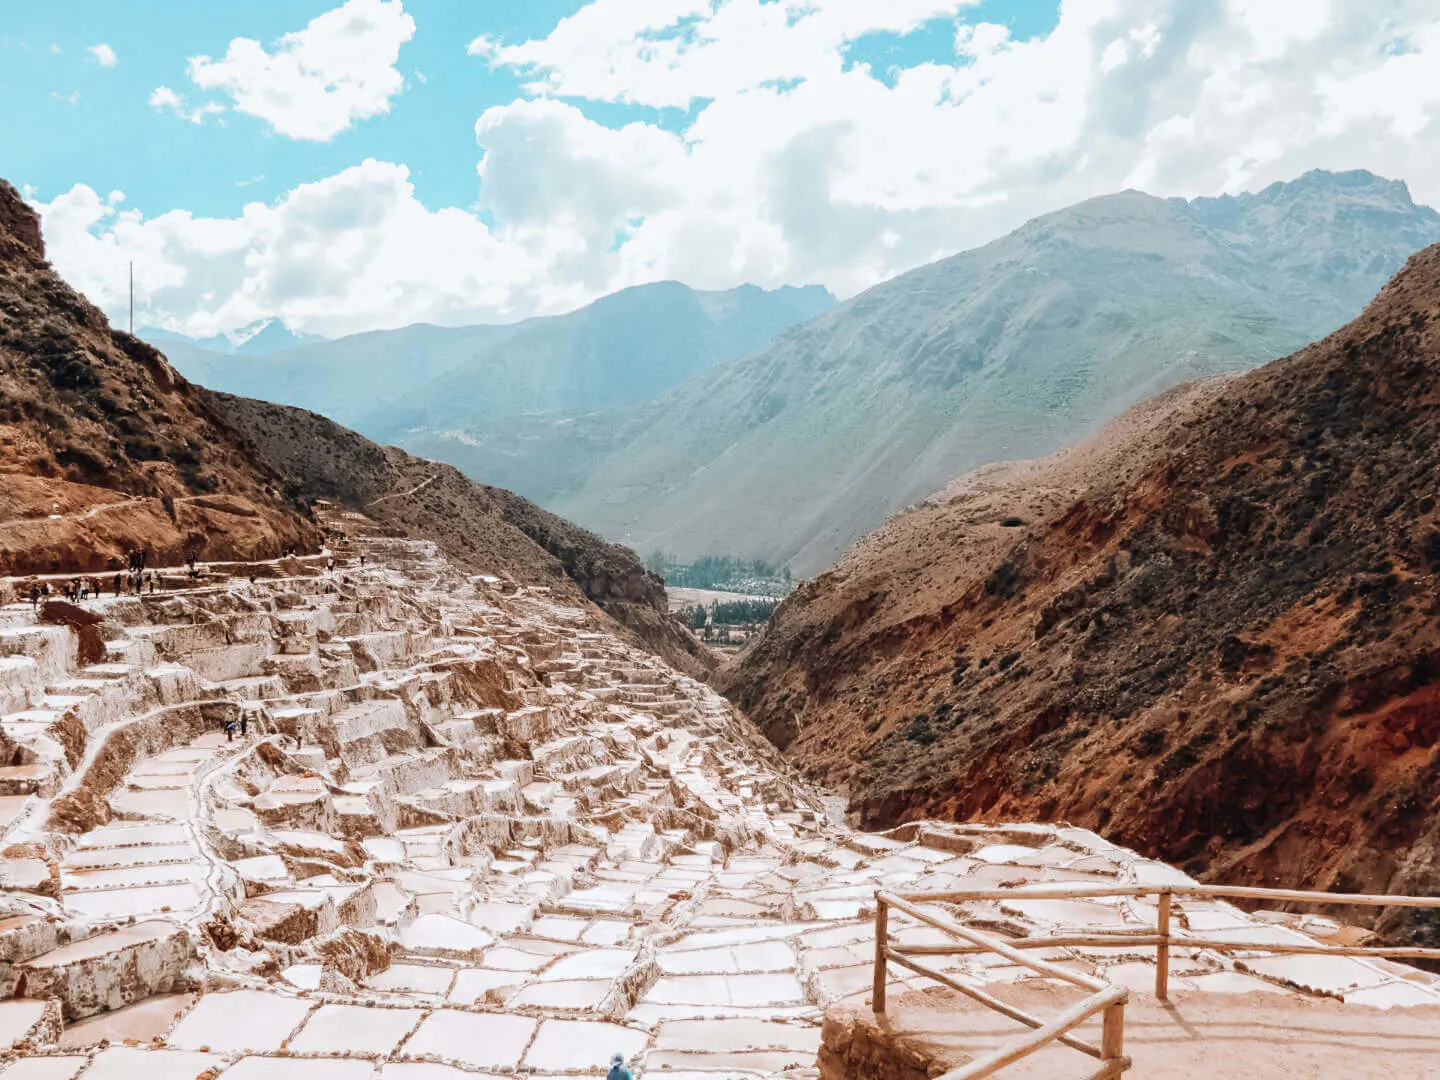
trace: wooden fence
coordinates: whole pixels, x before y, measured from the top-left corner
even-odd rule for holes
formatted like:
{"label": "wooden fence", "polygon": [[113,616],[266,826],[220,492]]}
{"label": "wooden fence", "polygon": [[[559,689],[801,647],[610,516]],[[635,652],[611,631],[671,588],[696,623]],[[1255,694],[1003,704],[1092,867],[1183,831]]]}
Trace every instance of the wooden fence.
{"label": "wooden fence", "polygon": [[[1032,1028],[1032,1032],[991,1054],[944,1075],[940,1080],[981,1080],[1055,1041],[1102,1061],[1102,1067],[1086,1080],[1120,1076],[1131,1064],[1123,1054],[1123,1012],[1127,990],[1073,970],[1026,956],[1026,950],[1063,947],[1156,948],[1156,998],[1167,1000],[1171,946],[1226,952],[1256,952],[1277,955],[1318,955],[1440,960],[1440,948],[1356,946],[1227,940],[1173,930],[1175,897],[1224,898],[1302,904],[1440,909],[1440,898],[1336,893],[1203,884],[1149,885],[1075,883],[988,887],[930,893],[897,894],[877,889],[876,944],[872,1007],[877,1014],[885,1013],[888,964],[895,964],[942,984]],[[928,903],[960,904],[986,900],[1136,898],[1157,897],[1157,923],[1154,933],[1145,928],[1004,939],[966,926],[945,915],[919,906]],[[974,954],[992,952],[1034,971],[1090,991],[1088,997],[1052,1021],[1044,1022],[982,991],[915,961],[916,956]],[[965,944],[898,947],[889,942],[889,910],[893,908],[961,940]],[[1103,1011],[1102,1046],[1096,1047],[1068,1034],[1085,1021]]]}
{"label": "wooden fence", "polygon": [[[1120,1076],[1132,1064],[1123,1054],[1123,1012],[1129,990],[1073,970],[1031,957],[998,938],[963,925],[942,914],[920,908],[916,903],[934,899],[928,895],[903,897],[877,889],[876,946],[872,1007],[877,1014],[885,1013],[888,965],[893,963],[942,984],[1032,1029],[1029,1033],[986,1056],[945,1074],[939,1080],[982,1080],[1051,1043],[1059,1042],[1100,1061],[1102,1068],[1088,1075],[1087,1080],[1106,1080]],[[891,907],[968,943],[968,947],[948,948],[949,953],[991,951],[1027,968],[1089,991],[1088,996],[1054,1019],[1044,1022],[985,992],[911,959],[917,950],[893,948],[889,942],[888,918]],[[1068,1034],[1097,1013],[1103,1013],[1101,1045],[1097,1047]],[[946,947],[933,947],[925,951],[935,953]]]}

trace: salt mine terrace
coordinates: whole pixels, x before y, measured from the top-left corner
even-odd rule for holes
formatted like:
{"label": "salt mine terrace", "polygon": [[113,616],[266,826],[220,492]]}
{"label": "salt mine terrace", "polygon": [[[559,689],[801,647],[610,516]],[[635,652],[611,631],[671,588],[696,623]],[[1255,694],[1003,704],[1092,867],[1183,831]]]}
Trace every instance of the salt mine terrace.
{"label": "salt mine terrace", "polygon": [[[987,1053],[1026,1029],[900,967],[887,971],[885,1016],[873,1012],[876,895],[989,890],[991,898],[935,906],[949,918],[1003,937],[1155,934],[1156,895],[1032,898],[1012,886],[1060,883],[1185,887],[1192,879],[1077,828],[915,824],[883,836],[850,831],[723,698],[610,634],[598,615],[562,604],[546,590],[458,572],[429,543],[368,536],[363,518],[334,515],[346,537],[320,556],[202,568],[183,588],[86,602],[103,619],[104,661],[82,666],[71,628],[40,624],[12,581],[0,617],[0,711],[10,764],[1,769],[0,1036],[7,1080],[183,1080],[219,1073],[236,1080],[463,1080],[464,1076],[593,1074],[619,1052],[639,1071],[681,1078],[936,1075]],[[1155,947],[1064,945],[1031,951],[1038,959],[1130,991],[1125,1048],[1141,1076],[1440,1076],[1440,979],[1387,958],[1269,955],[1266,946],[1348,940],[1349,930],[1322,916],[1243,911],[1221,900],[1176,897],[1167,1004],[1154,999]],[[1073,1000],[1065,984],[990,952],[926,956],[944,978],[1052,1014]],[[1003,1076],[1081,1076],[1085,1060],[1058,1044]],[[934,927],[891,911],[890,943],[924,952],[954,941]],[[1184,934],[1254,947],[1229,953],[1184,945]]]}

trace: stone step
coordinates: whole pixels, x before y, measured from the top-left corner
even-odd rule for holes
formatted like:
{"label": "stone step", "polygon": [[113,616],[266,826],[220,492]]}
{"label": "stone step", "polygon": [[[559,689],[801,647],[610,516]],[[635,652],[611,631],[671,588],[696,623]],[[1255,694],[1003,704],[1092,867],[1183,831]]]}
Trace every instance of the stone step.
{"label": "stone step", "polygon": [[38,999],[58,998],[65,1020],[74,1020],[124,1006],[153,995],[180,991],[189,985],[186,969],[194,955],[192,940],[184,928],[169,921],[148,921],[60,946],[17,964],[16,996]]}
{"label": "stone step", "polygon": [[64,778],[55,762],[41,763],[0,767],[0,796],[36,795],[45,798],[50,798],[58,792]]}

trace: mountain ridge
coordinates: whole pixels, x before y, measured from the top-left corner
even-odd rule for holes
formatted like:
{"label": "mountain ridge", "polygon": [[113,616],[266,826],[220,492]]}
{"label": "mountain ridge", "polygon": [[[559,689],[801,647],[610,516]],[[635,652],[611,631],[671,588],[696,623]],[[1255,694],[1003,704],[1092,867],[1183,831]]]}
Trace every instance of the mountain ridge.
{"label": "mountain ridge", "polygon": [[0,376],[5,386],[0,412],[0,572],[12,575],[63,572],[105,573],[123,567],[130,551],[145,549],[151,565],[178,564],[191,553],[205,559],[272,558],[289,550],[316,550],[321,534],[308,508],[286,491],[282,478],[255,459],[253,449],[201,391],[178,374],[155,348],[110,326],[104,315],[62,280],[47,261],[38,217],[10,184],[0,180]]}
{"label": "mountain ridge", "polygon": [[475,573],[506,576],[517,582],[550,589],[573,602],[588,601],[614,621],[613,630],[622,637],[661,656],[675,668],[698,679],[707,676],[715,664],[712,654],[668,615],[663,582],[647,570],[635,554],[550,513],[510,491],[472,481],[450,465],[414,457],[398,447],[383,447],[315,412],[207,390],[215,403],[271,467],[304,499],[329,501],[364,515],[392,534],[432,540],[456,565]]}
{"label": "mountain ridge", "polygon": [[[1315,173],[1257,194],[1191,202],[1134,192],[1103,196],[1034,220],[1004,238],[894,278],[775,338],[767,347],[693,377],[655,401],[577,419],[577,436],[591,438],[592,473],[581,484],[542,500],[555,511],[646,551],[657,546],[684,556],[721,550],[815,573],[861,533],[971,466],[1055,449],[1147,394],[1196,376],[1243,368],[1291,350],[1341,325],[1415,249],[1440,238],[1440,214],[1414,204],[1404,184],[1363,173]],[[463,453],[432,437],[423,452],[465,464]],[[1346,252],[1364,248],[1373,256],[1361,266]]]}
{"label": "mountain ridge", "polygon": [[6,388],[0,407],[0,570],[5,575],[58,574],[110,577],[126,567],[128,555],[143,550],[149,568],[180,565],[193,556],[203,561],[251,561],[319,551],[324,538],[310,505],[329,498],[399,535],[424,534],[471,572],[509,577],[517,585],[550,589],[632,642],[664,656],[677,668],[702,678],[712,665],[710,654],[666,614],[663,584],[630,553],[505,491],[473,483],[452,468],[377,445],[315,413],[212,392],[181,377],[155,347],[110,327],[103,314],[62,281],[45,260],[39,219],[10,185],[0,180],[0,373]]}
{"label": "mountain ridge", "polygon": [[834,304],[834,298],[819,285],[762,290],[751,285],[721,292],[703,292],[671,281],[628,287],[565,315],[538,317],[511,324],[450,327],[422,323],[394,330],[373,331],[248,357],[245,364],[185,342],[168,341],[181,372],[218,390],[299,406],[350,425],[383,442],[397,439],[418,419],[443,426],[464,421],[570,408],[619,405],[665,389],[697,370],[758,345],[782,328]]}
{"label": "mountain ridge", "polygon": [[[860,823],[873,828],[930,815],[960,820],[1070,820],[1216,881],[1364,892],[1433,892],[1440,884],[1440,829],[1426,810],[1440,794],[1440,635],[1435,618],[1440,546],[1435,477],[1440,475],[1440,244],[1416,253],[1354,322],[1321,340],[1259,369],[1189,382],[1141,403],[1095,435],[1045,459],[995,464],[954,479],[942,492],[875,531],[783,603],[767,628],[716,681],[811,776],[847,792]],[[1382,928],[1414,941],[1435,942],[1437,927],[1395,910],[1381,917]]]}

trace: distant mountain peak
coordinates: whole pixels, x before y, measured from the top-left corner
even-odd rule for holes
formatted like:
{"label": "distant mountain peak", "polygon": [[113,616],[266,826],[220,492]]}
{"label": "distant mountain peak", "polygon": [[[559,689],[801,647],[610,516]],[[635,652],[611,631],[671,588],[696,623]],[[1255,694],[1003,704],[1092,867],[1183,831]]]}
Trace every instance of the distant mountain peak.
{"label": "distant mountain peak", "polygon": [[258,322],[238,333],[244,336],[239,338],[232,336],[233,352],[237,355],[262,356],[321,340],[319,336],[291,331],[282,319],[270,318]]}
{"label": "distant mountain peak", "polygon": [[214,354],[258,357],[268,355],[325,339],[319,336],[291,331],[280,317],[266,317],[237,329],[222,332],[209,337],[197,339],[174,331],[151,327],[143,327],[138,330],[139,337],[165,349],[176,342],[197,347]]}
{"label": "distant mountain peak", "polygon": [[1406,181],[1383,177],[1367,170],[1359,169],[1336,172],[1322,169],[1313,169],[1293,180],[1275,182],[1258,191],[1210,198],[1198,198],[1190,201],[1192,206],[1230,202],[1248,205],[1298,203],[1314,199],[1351,200],[1361,197],[1366,203],[1392,206],[1399,210],[1410,211],[1417,209]]}

